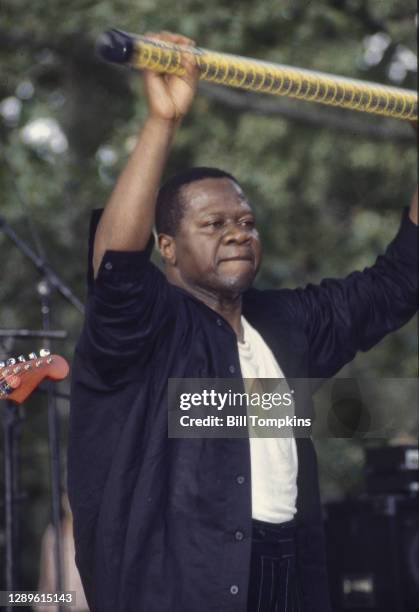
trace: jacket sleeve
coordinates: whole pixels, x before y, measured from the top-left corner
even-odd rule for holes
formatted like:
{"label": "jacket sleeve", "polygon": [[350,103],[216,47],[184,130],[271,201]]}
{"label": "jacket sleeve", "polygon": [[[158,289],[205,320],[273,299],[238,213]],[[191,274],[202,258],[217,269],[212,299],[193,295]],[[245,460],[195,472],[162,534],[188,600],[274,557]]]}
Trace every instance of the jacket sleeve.
{"label": "jacket sleeve", "polygon": [[129,373],[147,360],[153,347],[156,336],[167,321],[172,311],[169,285],[164,275],[150,260],[154,240],[152,236],[144,251],[107,251],[102,260],[96,280],[93,278],[92,259],[94,235],[101,211],[95,211],[92,220],[89,250],[88,287],[84,326],[76,351],[82,354],[85,361],[102,375],[109,376],[117,376],[119,372]]}
{"label": "jacket sleeve", "polygon": [[318,285],[310,284],[292,291],[293,297],[293,309],[297,313],[309,341],[309,376],[313,378],[327,378],[332,376],[348,362],[352,360],[358,350],[366,351],[377,343],[386,335],[404,325],[418,310],[418,227],[408,218],[408,209],[405,207],[401,224],[397,234],[383,255],[379,255],[374,265],[361,271],[355,271],[343,279],[325,279]]}

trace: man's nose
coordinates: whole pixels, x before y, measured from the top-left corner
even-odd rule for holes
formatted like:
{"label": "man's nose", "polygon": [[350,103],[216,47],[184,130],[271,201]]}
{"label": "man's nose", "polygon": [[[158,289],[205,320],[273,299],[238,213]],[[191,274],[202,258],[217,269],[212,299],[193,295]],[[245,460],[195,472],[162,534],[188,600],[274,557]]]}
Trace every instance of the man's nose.
{"label": "man's nose", "polygon": [[233,242],[240,244],[247,243],[250,239],[250,231],[245,227],[241,225],[234,224],[230,224],[226,228],[223,238],[224,243],[227,244]]}

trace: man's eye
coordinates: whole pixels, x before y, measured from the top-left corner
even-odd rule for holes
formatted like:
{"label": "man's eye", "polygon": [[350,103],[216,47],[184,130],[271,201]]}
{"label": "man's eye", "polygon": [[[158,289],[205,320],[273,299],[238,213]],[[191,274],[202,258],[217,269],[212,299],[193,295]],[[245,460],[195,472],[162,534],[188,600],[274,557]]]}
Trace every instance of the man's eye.
{"label": "man's eye", "polygon": [[209,221],[208,225],[214,227],[221,227],[222,225],[222,221],[219,220]]}
{"label": "man's eye", "polygon": [[242,220],[242,225],[244,225],[248,227],[254,227],[255,223],[256,222],[252,219]]}

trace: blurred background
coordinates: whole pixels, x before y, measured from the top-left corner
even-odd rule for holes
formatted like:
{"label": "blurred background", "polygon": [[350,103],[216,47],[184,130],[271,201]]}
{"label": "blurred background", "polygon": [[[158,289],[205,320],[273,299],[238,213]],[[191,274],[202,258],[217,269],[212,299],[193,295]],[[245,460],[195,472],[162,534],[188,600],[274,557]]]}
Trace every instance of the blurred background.
{"label": "blurred background", "polygon": [[[104,205],[116,178],[127,159],[147,110],[138,73],[103,63],[95,53],[95,39],[111,26],[138,33],[163,29],[178,31],[196,40],[198,46],[416,90],[417,77],[416,40],[417,17],[415,0],[212,0],[211,4],[200,0],[72,0],[45,0],[33,3],[22,0],[2,0],[0,30],[0,215],[31,248],[47,261],[80,300],[84,301],[89,211]],[[397,232],[403,207],[408,206],[415,187],[417,159],[415,130],[408,123],[289,99],[263,96],[202,84],[194,106],[178,134],[167,168],[167,175],[192,165],[214,165],[233,173],[241,181],[256,211],[266,257],[256,285],[262,288],[297,287],[329,277],[342,276],[373,263]],[[47,396],[41,391],[32,395],[20,412],[19,475],[22,498],[17,515],[20,526],[20,588],[37,590],[41,537],[51,519]],[[0,329],[39,329],[43,326],[38,283],[42,276],[0,228],[1,269],[0,276]],[[316,441],[324,503],[358,495],[365,489],[364,447],[378,442],[355,439],[324,439]],[[417,377],[417,318],[349,365],[341,375],[351,377],[394,378]],[[51,327],[68,333],[66,340],[53,342],[52,349],[70,360],[82,322],[82,314],[57,291],[51,293]],[[69,380],[57,385],[61,451],[61,475],[64,483]],[[0,354],[10,356],[40,350],[40,340],[15,340],[0,337]],[[412,425],[401,422],[398,436],[408,440]],[[4,458],[1,451],[0,510],[2,514]],[[0,525],[0,556],[4,555],[3,520]]]}

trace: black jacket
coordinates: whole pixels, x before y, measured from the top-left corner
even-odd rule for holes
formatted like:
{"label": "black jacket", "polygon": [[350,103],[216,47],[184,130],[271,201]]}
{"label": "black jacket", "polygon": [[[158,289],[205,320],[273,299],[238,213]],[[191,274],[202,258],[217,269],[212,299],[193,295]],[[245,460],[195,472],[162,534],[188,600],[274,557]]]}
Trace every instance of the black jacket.
{"label": "black jacket", "polygon": [[[251,493],[249,441],[245,439],[167,439],[167,378],[241,378],[236,336],[227,321],[186,292],[170,284],[149,259],[152,240],[144,252],[106,252],[95,283],[90,272],[85,325],[76,349],[73,366],[68,475],[69,494],[74,517],[77,562],[92,612],[245,612],[251,543]],[[303,289],[262,291],[251,289],[243,295],[243,313],[270,347],[287,378],[330,378],[360,350],[367,350],[388,333],[402,326],[417,310],[418,293],[417,228],[405,214],[398,235],[372,267],[339,280],[329,279]],[[329,612],[320,500],[314,446],[309,438],[297,439],[299,469],[297,506],[298,572],[306,612]],[[296,398],[297,414],[311,417],[310,385],[305,385]],[[233,536],[238,529],[246,535],[240,542]]]}

